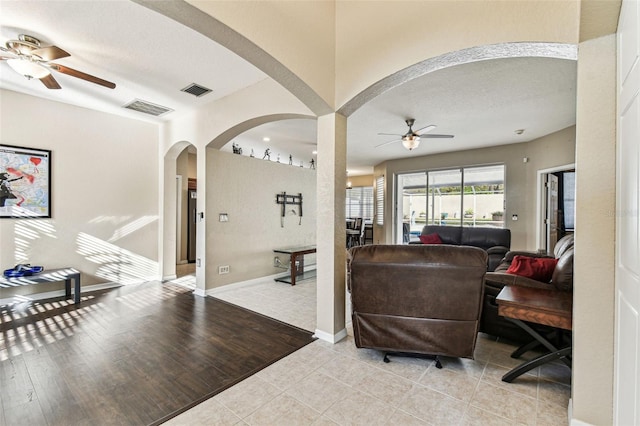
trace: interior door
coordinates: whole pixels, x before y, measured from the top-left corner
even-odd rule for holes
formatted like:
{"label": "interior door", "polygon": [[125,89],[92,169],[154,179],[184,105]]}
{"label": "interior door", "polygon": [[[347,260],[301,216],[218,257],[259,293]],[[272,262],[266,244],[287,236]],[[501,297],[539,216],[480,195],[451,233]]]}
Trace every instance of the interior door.
{"label": "interior door", "polygon": [[196,259],[196,231],[197,199],[197,193],[195,189],[188,189],[187,214],[188,218],[187,231],[187,259],[189,263],[194,263]]}
{"label": "interior door", "polygon": [[614,368],[614,423],[620,425],[640,425],[640,418],[638,412],[640,408],[640,317],[640,221],[639,217],[640,167],[640,103],[639,99],[640,83],[640,2],[624,0],[622,6],[617,34],[618,54],[618,90],[616,198],[616,238],[615,245],[616,259],[615,274],[616,290]]}
{"label": "interior door", "polygon": [[558,239],[558,177],[553,174],[547,174],[547,177],[545,185],[546,191],[546,211],[545,216],[546,238],[546,242],[545,246],[548,253],[552,252]]}

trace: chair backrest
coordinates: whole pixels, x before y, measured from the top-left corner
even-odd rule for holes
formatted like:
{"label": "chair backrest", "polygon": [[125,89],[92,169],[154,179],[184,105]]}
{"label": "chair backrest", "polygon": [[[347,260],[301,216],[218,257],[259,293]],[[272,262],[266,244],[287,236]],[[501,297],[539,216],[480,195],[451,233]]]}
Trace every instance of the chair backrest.
{"label": "chair backrest", "polygon": [[370,245],[351,248],[348,263],[348,286],[351,294],[354,335],[357,346],[391,351],[472,358],[478,331],[482,301],[484,276],[486,271],[487,253],[479,248],[441,245]]}

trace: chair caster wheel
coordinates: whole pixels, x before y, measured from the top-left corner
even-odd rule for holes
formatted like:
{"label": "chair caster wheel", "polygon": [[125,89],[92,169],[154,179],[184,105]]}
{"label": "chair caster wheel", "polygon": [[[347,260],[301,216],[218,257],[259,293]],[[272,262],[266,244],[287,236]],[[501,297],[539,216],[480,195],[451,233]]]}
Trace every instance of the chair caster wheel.
{"label": "chair caster wheel", "polygon": [[391,361],[389,359],[386,353],[383,358],[383,362],[388,363]]}
{"label": "chair caster wheel", "polygon": [[444,368],[443,367],[439,359],[436,358],[436,362],[435,364],[436,368],[440,369]]}

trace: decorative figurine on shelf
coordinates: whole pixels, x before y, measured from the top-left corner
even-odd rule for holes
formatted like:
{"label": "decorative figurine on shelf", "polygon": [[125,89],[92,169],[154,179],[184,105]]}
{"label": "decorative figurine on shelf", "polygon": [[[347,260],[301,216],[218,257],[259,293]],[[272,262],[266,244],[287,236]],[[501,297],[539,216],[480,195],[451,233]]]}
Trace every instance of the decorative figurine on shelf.
{"label": "decorative figurine on shelf", "polygon": [[277,157],[277,163],[280,163],[280,154],[278,154]]}
{"label": "decorative figurine on shelf", "polygon": [[314,159],[311,159],[310,164],[310,169],[315,169],[315,163]]}
{"label": "decorative figurine on shelf", "polygon": [[270,161],[270,157],[271,153],[269,148],[267,148],[264,153],[263,158],[263,160],[266,159]]}
{"label": "decorative figurine on shelf", "polygon": [[289,165],[292,165],[292,155],[289,155]]}
{"label": "decorative figurine on shelf", "polygon": [[236,154],[241,155],[242,153],[242,149],[240,146],[235,143],[233,143],[232,146],[233,153]]}
{"label": "decorative figurine on shelf", "polygon": [[255,157],[254,153],[254,149],[252,148],[251,150],[250,157],[253,158]]}

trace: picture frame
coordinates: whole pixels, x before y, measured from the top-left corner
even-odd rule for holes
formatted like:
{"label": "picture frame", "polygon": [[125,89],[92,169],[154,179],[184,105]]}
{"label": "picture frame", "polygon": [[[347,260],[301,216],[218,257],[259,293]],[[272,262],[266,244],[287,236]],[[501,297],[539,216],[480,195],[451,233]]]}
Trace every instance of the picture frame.
{"label": "picture frame", "polygon": [[51,154],[50,150],[0,144],[0,219],[7,218],[31,219],[36,218],[51,218]]}

